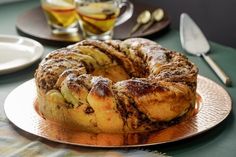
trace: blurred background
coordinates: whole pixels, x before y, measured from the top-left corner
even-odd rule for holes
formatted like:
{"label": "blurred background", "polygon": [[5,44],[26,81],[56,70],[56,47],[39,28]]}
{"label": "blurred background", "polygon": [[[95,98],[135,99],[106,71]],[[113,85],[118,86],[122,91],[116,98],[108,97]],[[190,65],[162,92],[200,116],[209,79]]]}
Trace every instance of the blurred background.
{"label": "blurred background", "polygon": [[[200,27],[208,39],[218,43],[236,48],[236,18],[235,20],[236,12],[236,0],[130,0],[133,1],[139,1],[144,3],[148,3],[154,5],[159,6],[165,9],[169,14],[171,21],[171,27],[174,28],[179,29],[179,18],[181,13],[184,12],[188,13],[195,21]],[[22,1],[20,0],[0,0],[0,4],[3,3],[15,1]],[[41,1],[37,0],[35,1]]]}
{"label": "blurred background", "polygon": [[171,27],[179,29],[179,20],[181,12],[186,12],[192,17],[202,30],[208,39],[215,42],[236,48],[236,18],[235,20],[236,14],[236,0],[134,0],[147,3],[154,4],[163,8],[168,12],[171,19]]}

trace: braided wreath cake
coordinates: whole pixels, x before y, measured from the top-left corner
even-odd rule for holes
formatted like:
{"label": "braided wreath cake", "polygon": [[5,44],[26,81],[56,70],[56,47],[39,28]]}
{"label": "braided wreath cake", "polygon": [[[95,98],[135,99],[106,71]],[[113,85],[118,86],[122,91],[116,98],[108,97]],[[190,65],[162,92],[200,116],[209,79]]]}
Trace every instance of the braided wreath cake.
{"label": "braided wreath cake", "polygon": [[195,107],[196,91],[198,68],[186,58],[183,54],[169,50],[150,40],[141,38],[131,38],[123,41],[115,40],[104,41],[92,40],[85,40],[70,46],[53,51],[44,58],[36,71],[35,76],[37,91],[37,103],[36,108],[41,116],[46,119],[65,125],[73,126],[82,130],[93,132],[111,132],[115,133],[130,132],[141,132],[160,129],[183,117],[191,115]]}

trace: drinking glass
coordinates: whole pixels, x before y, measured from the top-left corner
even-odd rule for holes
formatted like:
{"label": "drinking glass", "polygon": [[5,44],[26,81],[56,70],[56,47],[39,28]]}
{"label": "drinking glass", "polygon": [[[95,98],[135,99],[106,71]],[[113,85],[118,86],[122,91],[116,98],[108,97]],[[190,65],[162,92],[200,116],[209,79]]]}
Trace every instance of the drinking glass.
{"label": "drinking glass", "polygon": [[51,28],[53,34],[68,34],[77,33],[78,29],[78,15],[77,15],[75,7],[76,7],[75,2],[75,0],[41,0],[41,5],[42,7],[48,23]]}
{"label": "drinking glass", "polygon": [[[76,0],[76,10],[79,17],[79,22],[81,30],[82,28],[83,37],[85,38],[103,40],[111,39],[113,36],[113,31],[114,27],[119,25],[123,23],[129,19],[132,16],[133,12],[133,4],[127,0]],[[121,15],[120,11],[123,6],[125,10]]]}

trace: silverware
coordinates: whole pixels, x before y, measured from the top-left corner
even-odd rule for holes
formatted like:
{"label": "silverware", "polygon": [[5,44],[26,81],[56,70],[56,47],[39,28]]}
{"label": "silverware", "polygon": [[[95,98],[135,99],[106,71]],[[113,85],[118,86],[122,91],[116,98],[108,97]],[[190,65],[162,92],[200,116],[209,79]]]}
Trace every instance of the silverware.
{"label": "silverware", "polygon": [[164,17],[164,13],[163,9],[159,8],[155,10],[152,12],[151,20],[143,27],[142,33],[143,32],[144,32],[150,28],[152,26],[153,26],[154,23],[157,22],[161,21]]}
{"label": "silverware", "polygon": [[136,24],[132,29],[130,33],[130,36],[137,31],[140,27],[140,26],[149,22],[151,18],[151,14],[150,11],[146,10],[142,12],[141,12],[137,18]]}
{"label": "silverware", "polygon": [[186,51],[187,52],[193,54],[193,55],[202,56],[209,65],[213,70],[226,86],[230,86],[231,85],[231,81],[230,79],[224,72],[210,57],[206,55],[210,50],[210,46],[206,38],[200,29],[195,22],[191,19],[189,15],[185,13],[182,13],[180,19],[180,38],[182,46]]}

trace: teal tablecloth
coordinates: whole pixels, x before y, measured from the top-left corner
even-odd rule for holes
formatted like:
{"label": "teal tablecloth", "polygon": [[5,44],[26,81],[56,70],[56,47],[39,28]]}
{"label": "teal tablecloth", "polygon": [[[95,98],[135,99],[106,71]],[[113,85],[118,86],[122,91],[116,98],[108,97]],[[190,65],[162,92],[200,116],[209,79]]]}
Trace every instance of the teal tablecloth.
{"label": "teal tablecloth", "polygon": [[[21,131],[7,122],[3,109],[4,100],[7,96],[15,87],[32,78],[38,63],[35,64],[23,70],[10,74],[0,76],[0,117],[1,115],[0,124],[0,156],[82,156],[111,156],[116,157],[125,156],[129,157],[144,156],[157,156],[161,155],[157,151],[165,153],[166,155],[183,157],[194,156],[198,157],[201,156],[221,156],[228,157],[235,156],[236,152],[236,123],[234,119],[235,111],[234,107],[228,118],[219,125],[212,129],[200,135],[174,143],[154,146],[150,147],[145,147],[146,151],[141,151],[140,148],[134,149],[119,150],[113,149],[96,149],[66,146],[66,145],[59,144],[45,140],[39,138]],[[211,79],[219,84],[228,91],[232,98],[233,106],[235,105],[236,95],[236,69],[235,71],[236,63],[235,61],[236,57],[236,51],[235,49],[211,42],[211,50],[210,55],[217,63],[231,78],[233,82],[233,87],[225,87],[205,62],[200,58],[188,55],[188,57],[200,68],[200,74]],[[22,13],[30,9],[39,5],[39,1],[20,1],[22,2],[17,2],[0,5],[0,34],[17,35],[15,24],[17,16]],[[158,35],[150,37],[151,39],[156,41],[163,45],[163,46],[173,50],[183,52],[180,43],[178,31],[171,29],[162,35]],[[45,45],[45,49],[44,56],[53,49],[60,48],[58,47],[51,47]]]}

